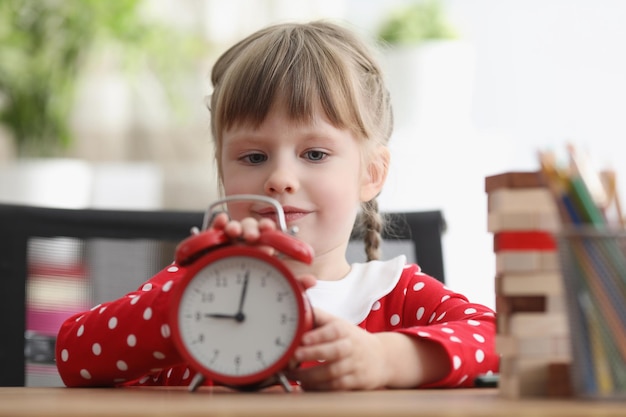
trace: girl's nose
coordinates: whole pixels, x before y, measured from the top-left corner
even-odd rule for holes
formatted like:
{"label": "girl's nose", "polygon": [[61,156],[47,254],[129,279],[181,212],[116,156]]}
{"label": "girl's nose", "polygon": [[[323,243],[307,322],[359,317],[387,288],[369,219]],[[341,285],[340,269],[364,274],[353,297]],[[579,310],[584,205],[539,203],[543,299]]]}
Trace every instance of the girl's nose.
{"label": "girl's nose", "polygon": [[292,193],[296,192],[299,186],[299,183],[293,170],[286,167],[280,167],[273,170],[267,179],[265,185],[265,191],[269,194]]}

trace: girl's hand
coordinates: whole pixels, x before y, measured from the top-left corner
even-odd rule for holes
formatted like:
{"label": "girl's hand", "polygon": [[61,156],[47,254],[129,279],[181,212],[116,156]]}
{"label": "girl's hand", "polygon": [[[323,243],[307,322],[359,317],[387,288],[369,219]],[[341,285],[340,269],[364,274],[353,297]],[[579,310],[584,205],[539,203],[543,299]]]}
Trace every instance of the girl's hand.
{"label": "girl's hand", "polygon": [[[211,225],[212,228],[224,231],[228,237],[234,240],[240,240],[248,244],[255,244],[258,240],[262,231],[269,230],[276,230],[278,226],[270,219],[263,218],[259,220],[249,217],[239,221],[230,219],[226,213],[220,213],[215,216]],[[310,275],[304,275],[297,277],[301,284],[305,290],[315,285],[316,279]],[[260,246],[256,246],[271,255],[275,254],[275,249],[269,246]]]}
{"label": "girl's hand", "polygon": [[302,344],[295,352],[295,358],[298,362],[319,361],[318,365],[307,367],[299,368],[289,372],[289,378],[300,381],[301,386],[306,390],[340,390],[375,389],[385,387],[389,379],[390,368],[386,365],[385,347],[379,337],[347,321],[331,315],[319,309],[315,309],[315,328],[303,335]]}
{"label": "girl's hand", "polygon": [[240,239],[247,243],[253,244],[258,240],[262,230],[275,230],[277,227],[275,223],[270,219],[265,218],[258,220],[251,217],[246,218],[240,221],[230,219],[226,213],[218,213],[212,221],[211,227],[215,229],[221,229],[232,239]]}

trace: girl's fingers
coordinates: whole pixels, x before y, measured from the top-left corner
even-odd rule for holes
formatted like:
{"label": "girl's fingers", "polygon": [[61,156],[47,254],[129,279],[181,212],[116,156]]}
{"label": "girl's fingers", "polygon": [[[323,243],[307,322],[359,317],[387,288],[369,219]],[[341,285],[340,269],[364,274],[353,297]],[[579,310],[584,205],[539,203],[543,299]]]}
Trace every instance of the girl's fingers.
{"label": "girl's fingers", "polygon": [[223,229],[229,221],[229,217],[226,212],[222,212],[215,215],[215,216],[212,220],[210,227],[217,229]]}

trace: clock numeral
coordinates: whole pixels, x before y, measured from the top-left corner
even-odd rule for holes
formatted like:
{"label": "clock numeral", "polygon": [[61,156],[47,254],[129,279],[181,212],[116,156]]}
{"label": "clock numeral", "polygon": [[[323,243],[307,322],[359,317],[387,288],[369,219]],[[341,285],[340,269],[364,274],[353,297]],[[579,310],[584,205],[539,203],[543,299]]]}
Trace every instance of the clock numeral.
{"label": "clock numeral", "polygon": [[213,302],[215,297],[213,292],[208,292],[210,293],[202,293],[201,297],[201,301],[204,303],[211,303]]}
{"label": "clock numeral", "polygon": [[217,278],[216,276],[216,287],[221,288],[229,287],[228,286],[228,281],[226,277],[222,277],[218,276]]}
{"label": "clock numeral", "polygon": [[282,341],[280,337],[277,337],[275,340],[275,345],[283,347],[286,346],[284,342]]}
{"label": "clock numeral", "polygon": [[264,361],[263,351],[261,350],[257,350],[256,353],[256,358],[262,365],[263,366],[267,366],[265,359]]}
{"label": "clock numeral", "polygon": [[210,357],[209,363],[212,364],[218,359],[220,352],[220,350],[219,349],[215,349],[213,352],[213,355],[211,359]]}
{"label": "clock numeral", "polygon": [[277,302],[282,302],[287,296],[288,298],[289,293],[290,292],[279,292],[275,295],[277,295]]}
{"label": "clock numeral", "polygon": [[237,370],[238,372],[241,365],[242,360],[241,355],[236,355],[234,358],[234,363]]}
{"label": "clock numeral", "polygon": [[192,344],[203,344],[205,340],[205,335],[202,333],[200,333],[195,340],[192,341]]}
{"label": "clock numeral", "polygon": [[288,322],[288,318],[286,314],[282,313],[284,314],[281,314],[280,319],[280,324],[284,324],[283,325],[287,323]]}

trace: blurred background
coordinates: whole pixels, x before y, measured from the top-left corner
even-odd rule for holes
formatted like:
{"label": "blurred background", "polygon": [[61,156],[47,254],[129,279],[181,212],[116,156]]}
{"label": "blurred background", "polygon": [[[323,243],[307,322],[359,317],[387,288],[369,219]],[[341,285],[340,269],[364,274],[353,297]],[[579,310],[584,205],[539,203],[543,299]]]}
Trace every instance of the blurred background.
{"label": "blurred background", "polygon": [[615,0],[446,0],[437,1],[365,0],[133,0],[105,1],[1,0],[0,5],[0,201],[56,207],[203,210],[217,195],[208,113],[204,100],[210,93],[209,72],[216,57],[235,41],[266,25],[282,21],[328,19],[349,26],[380,45],[380,56],[392,94],[398,123],[391,141],[392,169],[380,202],[384,211],[443,209],[448,227],[444,240],[447,285],[475,301],[494,307],[494,263],[491,234],[487,233],[484,177],[505,171],[538,169],[537,150],[562,150],[569,141],[590,152],[598,166],[615,168],[619,179],[624,177],[626,87],[626,2]]}

